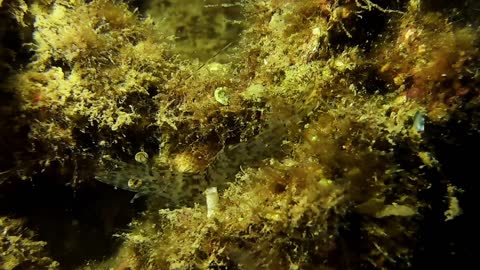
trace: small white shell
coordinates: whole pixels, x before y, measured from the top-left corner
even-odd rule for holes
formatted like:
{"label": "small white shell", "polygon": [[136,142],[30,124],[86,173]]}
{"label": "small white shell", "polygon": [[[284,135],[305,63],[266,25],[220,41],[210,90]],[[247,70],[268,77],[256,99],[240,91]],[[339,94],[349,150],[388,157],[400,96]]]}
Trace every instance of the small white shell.
{"label": "small white shell", "polygon": [[225,105],[229,105],[229,92],[227,87],[219,87],[215,89],[214,94],[215,100],[221,104],[227,106]]}
{"label": "small white shell", "polygon": [[135,160],[140,163],[146,163],[148,160],[148,154],[145,152],[143,151],[141,151],[135,154]]}

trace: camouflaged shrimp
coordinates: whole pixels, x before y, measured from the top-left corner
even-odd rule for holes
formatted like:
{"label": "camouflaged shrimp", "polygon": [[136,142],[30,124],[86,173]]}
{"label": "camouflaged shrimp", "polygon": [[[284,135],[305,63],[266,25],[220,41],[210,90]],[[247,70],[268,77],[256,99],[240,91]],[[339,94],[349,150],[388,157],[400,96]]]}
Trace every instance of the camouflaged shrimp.
{"label": "camouflaged shrimp", "polygon": [[227,183],[232,181],[242,165],[248,165],[256,161],[261,160],[279,151],[286,131],[285,125],[281,124],[275,124],[249,141],[240,143],[223,149],[217,154],[212,163],[203,171],[198,173],[182,172],[152,168],[145,164],[138,163],[132,164],[113,159],[108,156],[104,156],[101,161],[100,168],[95,177],[98,180],[107,184],[126,190],[136,192],[134,199],[142,195],[157,197],[164,197],[176,203],[200,202],[203,198],[203,192],[209,187],[217,187],[221,190],[225,188]]}

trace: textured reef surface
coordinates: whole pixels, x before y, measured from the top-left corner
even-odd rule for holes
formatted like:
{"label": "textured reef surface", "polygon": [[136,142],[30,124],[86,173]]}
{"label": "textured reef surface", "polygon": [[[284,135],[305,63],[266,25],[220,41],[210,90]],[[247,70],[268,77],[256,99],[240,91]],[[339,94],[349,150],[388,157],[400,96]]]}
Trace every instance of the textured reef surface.
{"label": "textured reef surface", "polygon": [[455,1],[433,0],[160,0],[138,1],[80,0],[0,0],[0,269],[114,269],[428,269],[438,267],[460,269],[475,264],[475,192],[478,188],[476,155],[480,152],[480,2],[473,0]]}

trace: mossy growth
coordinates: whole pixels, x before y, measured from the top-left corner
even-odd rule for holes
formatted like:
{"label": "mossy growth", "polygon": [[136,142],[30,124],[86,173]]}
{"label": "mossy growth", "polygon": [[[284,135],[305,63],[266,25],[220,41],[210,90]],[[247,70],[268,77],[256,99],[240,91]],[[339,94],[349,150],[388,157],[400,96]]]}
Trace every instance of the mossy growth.
{"label": "mossy growth", "polygon": [[242,2],[237,2],[227,3],[220,0],[192,0],[187,2],[175,0],[154,0],[144,2],[142,8],[157,24],[157,29],[163,33],[175,39],[175,46],[172,50],[184,59],[198,59],[202,61],[206,61],[214,56],[217,61],[229,61],[228,57],[224,58],[217,53],[238,42],[243,26]]}
{"label": "mossy growth", "polygon": [[[450,181],[451,173],[445,174],[444,135],[455,118],[467,122],[468,113],[478,108],[478,26],[454,21],[444,12],[439,13],[416,1],[367,0],[323,1],[245,1],[234,3],[193,1],[181,8],[180,1],[154,1],[145,3],[137,10],[134,5],[103,0],[87,1],[61,1],[29,4],[29,14],[35,19],[31,63],[12,78],[6,88],[20,101],[19,114],[14,122],[28,133],[28,143],[13,170],[25,178],[40,173],[53,161],[66,167],[69,173],[57,172],[61,181],[76,184],[79,178],[92,182],[101,173],[103,182],[114,184],[128,179],[128,167],[132,175],[163,176],[148,184],[185,190],[174,182],[187,174],[194,180],[219,184],[219,197],[214,212],[201,202],[194,205],[168,204],[154,196],[147,198],[147,209],[131,222],[131,231],[116,234],[124,241],[117,255],[102,262],[91,262],[84,268],[111,267],[119,269],[402,269],[411,267],[423,243],[415,236],[427,225],[454,221],[461,212],[460,187]],[[252,163],[221,167],[229,170],[222,182],[207,173],[223,174],[210,168],[222,160],[238,161],[236,149],[251,145],[268,130],[283,131],[266,137],[280,143],[270,155],[261,155]],[[109,170],[95,165],[104,155],[115,161],[123,177],[108,179]],[[466,132],[475,132],[479,119],[474,119]],[[440,223],[429,221],[433,213],[440,213]],[[453,141],[463,136],[452,131]],[[259,140],[266,149],[270,142]],[[209,27],[201,30],[195,22]],[[280,125],[284,129],[268,129]]]}
{"label": "mossy growth", "polygon": [[439,13],[433,12],[423,13],[419,11],[420,7],[416,5],[410,5],[405,17],[395,30],[396,35],[391,42],[386,43],[379,49],[380,57],[384,58],[379,62],[381,66],[380,71],[381,76],[390,83],[400,88],[407,97],[416,100],[427,108],[428,115],[432,121],[446,122],[448,115],[469,98],[476,95],[475,91],[476,76],[474,71],[478,65],[478,39],[475,27],[468,24],[453,22],[447,19]]}
{"label": "mossy growth", "polygon": [[59,269],[59,263],[53,260],[48,254],[46,247],[47,243],[46,242],[35,240],[35,232],[24,228],[23,220],[4,217],[0,217],[0,229],[2,232],[0,236],[0,265],[1,269],[9,270],[20,269],[46,269],[50,270]]}

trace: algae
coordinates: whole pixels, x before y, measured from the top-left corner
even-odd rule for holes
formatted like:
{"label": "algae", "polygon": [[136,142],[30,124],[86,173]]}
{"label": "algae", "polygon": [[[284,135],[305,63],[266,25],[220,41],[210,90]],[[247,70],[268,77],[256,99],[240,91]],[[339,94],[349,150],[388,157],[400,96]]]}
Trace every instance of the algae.
{"label": "algae", "polygon": [[0,237],[0,255],[0,264],[4,270],[23,269],[48,269],[50,270],[59,269],[59,263],[51,259],[48,255],[45,248],[47,243],[43,241],[39,241],[35,240],[35,233],[32,231],[24,228],[22,220],[5,217],[0,217],[0,229],[2,233]]}
{"label": "algae", "polygon": [[[106,212],[103,226],[112,227],[126,197],[139,206],[124,225],[107,230],[109,240],[120,242],[117,251],[105,250],[105,260],[77,254],[83,261],[74,265],[54,253],[48,263],[78,269],[403,269],[427,267],[440,253],[446,265],[458,267],[471,261],[472,241],[459,248],[464,240],[459,232],[465,225],[465,235],[475,232],[467,223],[472,218],[475,164],[468,156],[479,154],[479,37],[478,4],[473,1],[366,0],[244,1],[190,1],[162,0],[142,1],[77,0],[23,1],[0,1],[1,14],[0,35],[16,32],[14,42],[2,41],[0,55],[4,77],[0,79],[2,145],[0,188],[45,182],[69,188],[72,194],[82,191],[114,198]],[[0,215],[19,214],[7,208]],[[30,241],[30,237],[22,235],[20,241]],[[0,260],[4,268],[12,263]]]}

